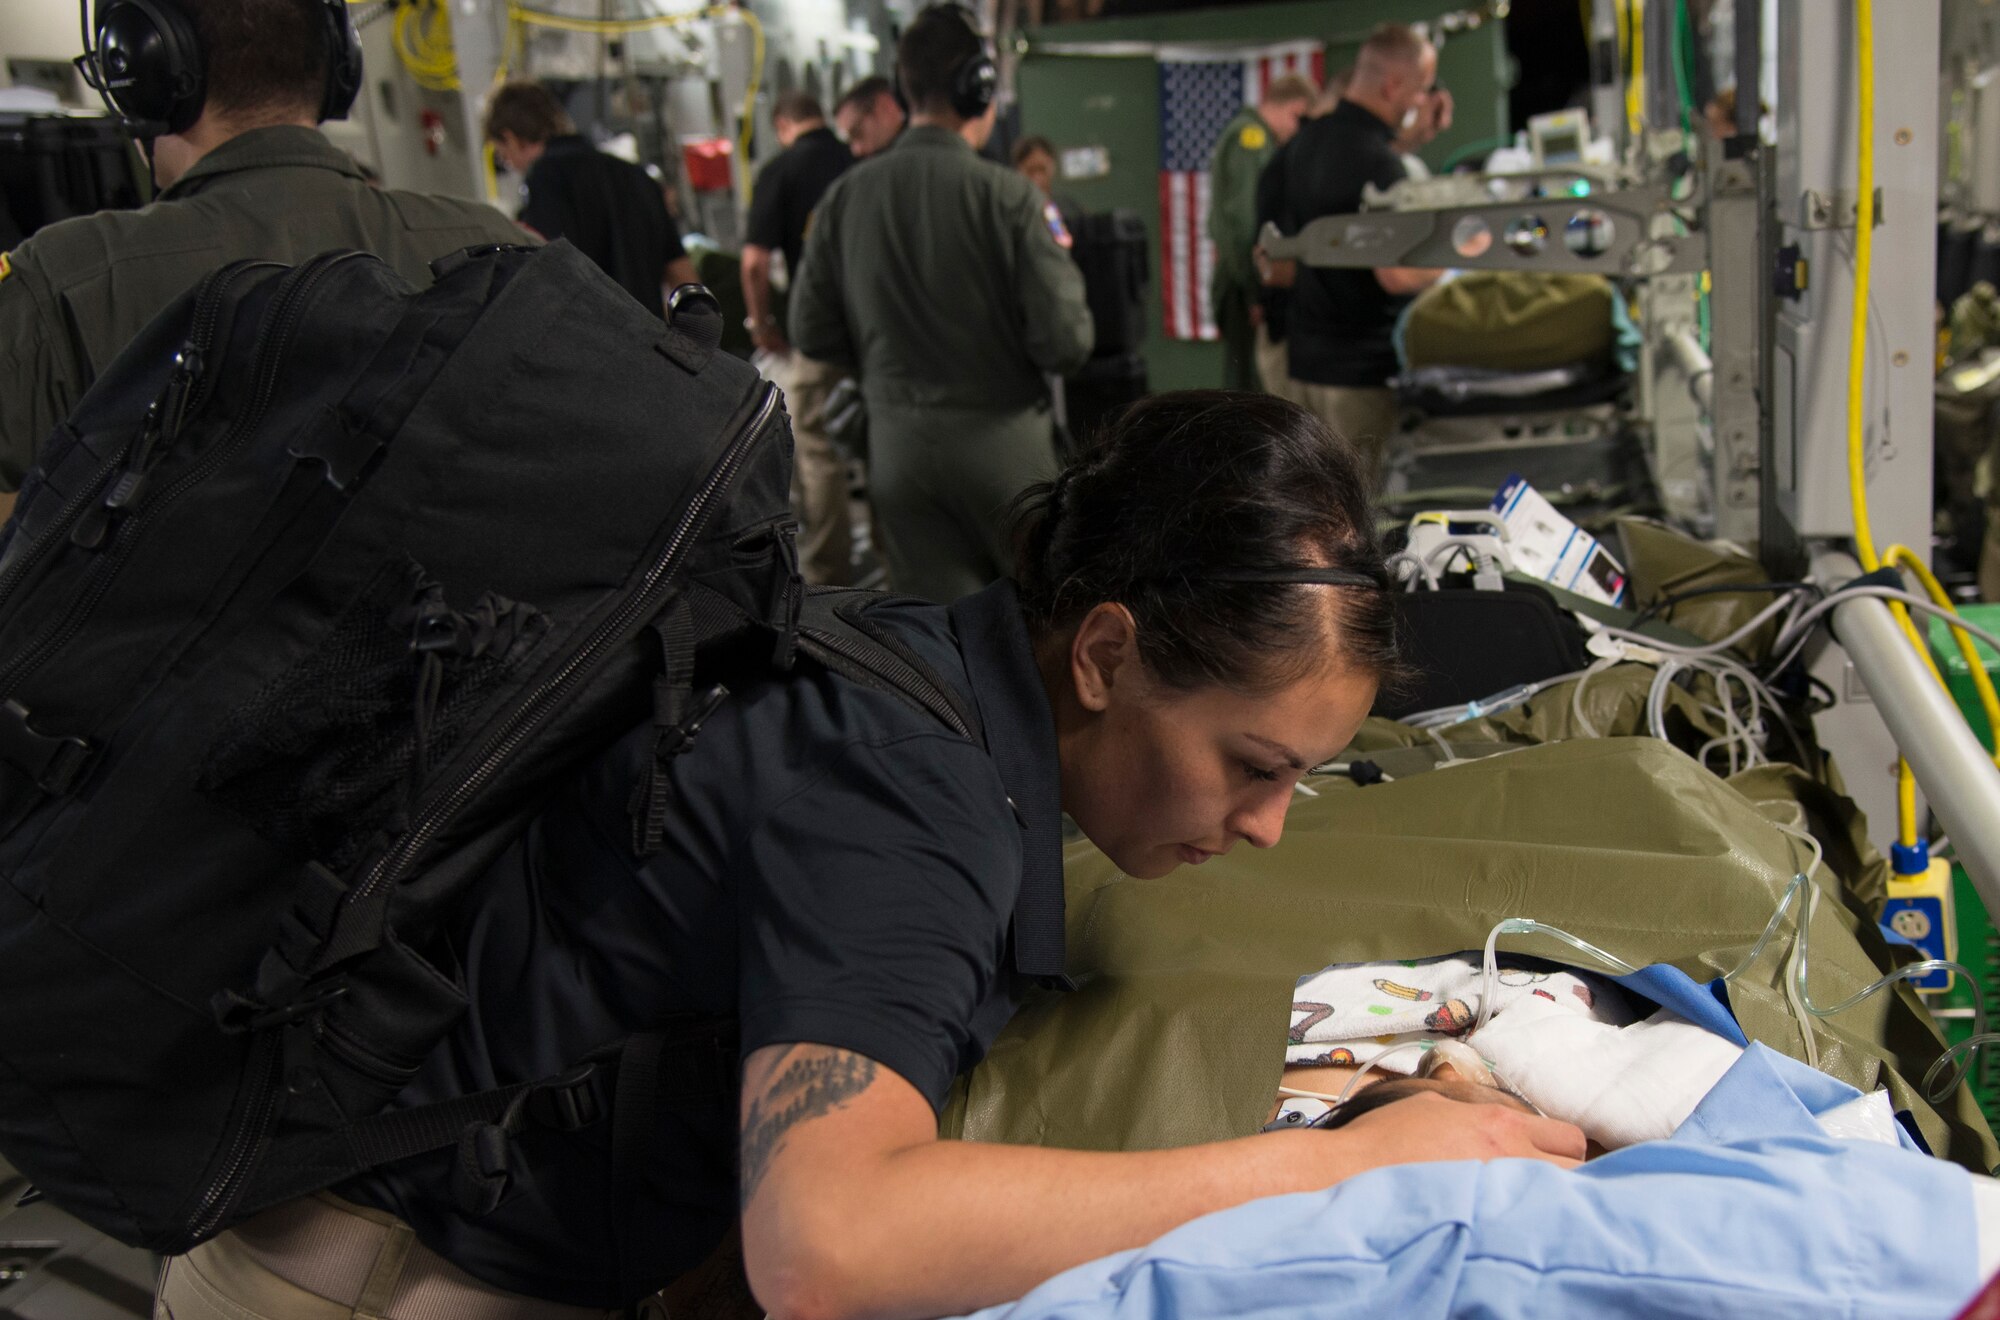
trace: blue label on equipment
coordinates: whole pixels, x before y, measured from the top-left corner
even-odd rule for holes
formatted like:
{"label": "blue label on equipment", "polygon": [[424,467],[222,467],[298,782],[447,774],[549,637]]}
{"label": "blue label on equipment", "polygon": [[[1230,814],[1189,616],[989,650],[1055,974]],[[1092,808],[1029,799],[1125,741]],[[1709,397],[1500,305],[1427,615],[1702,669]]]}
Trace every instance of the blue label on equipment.
{"label": "blue label on equipment", "polygon": [[[1943,900],[1934,896],[1892,898],[1885,903],[1880,923],[1922,951],[1926,959],[1944,960],[1947,956],[1945,915]],[[1950,972],[1936,971],[1919,978],[1912,978],[1910,984],[1921,990],[1946,990],[1952,978]]]}

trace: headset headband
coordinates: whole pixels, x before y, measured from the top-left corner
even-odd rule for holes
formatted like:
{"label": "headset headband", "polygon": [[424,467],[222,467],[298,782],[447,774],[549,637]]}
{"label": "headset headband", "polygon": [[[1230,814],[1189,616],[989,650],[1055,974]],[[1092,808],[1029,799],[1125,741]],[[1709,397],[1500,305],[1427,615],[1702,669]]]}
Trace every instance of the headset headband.
{"label": "headset headband", "polygon": [[[977,119],[992,105],[998,90],[998,70],[985,38],[970,7],[955,0],[947,0],[923,11],[919,18],[935,10],[948,10],[962,22],[975,41],[977,50],[957,63],[950,76],[948,94],[953,112],[963,119]],[[898,95],[902,95],[900,62],[897,69]]]}
{"label": "headset headband", "polygon": [[1240,583],[1315,584],[1322,585],[1364,587],[1380,590],[1386,585],[1379,579],[1360,572],[1335,568],[1298,567],[1272,570],[1248,570],[1201,574],[1208,581]]}

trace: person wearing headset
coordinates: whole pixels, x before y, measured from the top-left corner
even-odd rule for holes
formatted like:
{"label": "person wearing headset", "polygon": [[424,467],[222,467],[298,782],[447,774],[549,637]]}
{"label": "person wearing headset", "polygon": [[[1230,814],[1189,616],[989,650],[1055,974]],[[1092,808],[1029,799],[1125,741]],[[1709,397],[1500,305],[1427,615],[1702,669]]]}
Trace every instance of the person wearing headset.
{"label": "person wearing headset", "polygon": [[482,203],[371,187],[355,160],[317,131],[317,123],[346,116],[362,84],[362,53],[343,0],[100,0],[85,4],[83,73],[146,151],[159,192],[157,201],[137,212],[110,211],[49,225],[0,260],[0,492],[17,490],[39,447],[109,361],[168,303],[227,261],[254,258],[294,263],[335,248],[373,252],[418,286],[430,283],[429,261],[472,244],[532,241],[499,211]]}
{"label": "person wearing headset", "polygon": [[817,208],[788,306],[790,341],[802,354],[855,368],[869,416],[870,491],[892,587],[946,603],[1005,575],[1010,559],[1003,512],[1023,488],[1052,476],[1058,463],[1044,373],[1069,376],[1087,361],[1094,341],[1081,273],[1068,255],[1069,235],[1055,208],[1026,178],[977,154],[993,133],[996,70],[982,37],[963,7],[947,4],[924,9],[898,44],[898,74],[913,115],[894,147],[862,161],[831,185]]}

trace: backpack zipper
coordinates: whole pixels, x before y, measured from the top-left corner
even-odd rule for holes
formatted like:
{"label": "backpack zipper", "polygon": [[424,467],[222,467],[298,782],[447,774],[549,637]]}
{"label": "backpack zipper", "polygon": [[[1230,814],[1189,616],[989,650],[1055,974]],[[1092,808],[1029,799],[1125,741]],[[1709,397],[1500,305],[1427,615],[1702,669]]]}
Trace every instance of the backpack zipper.
{"label": "backpack zipper", "polygon": [[[68,537],[71,528],[84,511],[103,496],[108,477],[126,458],[132,445],[130,439],[104,459],[89,481],[72,494],[39,540],[25,549],[22,556],[0,578],[0,608],[47,552]],[[272,262],[248,262],[229,265],[210,273],[199,286],[190,334],[182,350],[184,355],[191,351],[198,362],[206,356],[218,317],[221,298],[238,277],[260,267],[279,265]]]}
{"label": "backpack zipper", "polygon": [[[280,292],[269,314],[274,328],[260,345],[255,365],[257,385],[250,406],[225,436],[171,486],[147,504],[146,512],[160,511],[212,474],[261,420],[273,396],[283,350],[297,327],[306,299],[333,267],[365,254],[348,252],[314,260],[285,277],[294,283]],[[74,636],[97,606],[130,555],[137,534],[126,530],[137,518],[137,510],[113,533],[117,547],[89,570],[89,581],[61,621],[35,644],[0,671],[0,693],[8,693]],[[6,585],[0,583],[0,602],[4,602]]]}
{"label": "backpack zipper", "polygon": [[190,1225],[190,1246],[206,1239],[219,1230],[252,1163],[252,1155],[268,1129],[276,1108],[277,1078],[282,1040],[275,1032],[253,1042],[252,1093],[246,1106],[244,1121],[234,1128],[223,1171],[207,1190]]}
{"label": "backpack zipper", "polygon": [[687,506],[687,512],[637,589],[556,674],[528,696],[493,739],[471,771],[433,805],[418,815],[396,846],[376,864],[353,897],[362,900],[387,884],[399,882],[437,830],[455,815],[507,760],[554,706],[554,699],[604,651],[616,644],[642,616],[659,605],[654,597],[680,561],[693,535],[705,525],[713,499],[732,481],[754,444],[763,436],[776,409],[778,391],[766,383],[753,417],[738,433]]}

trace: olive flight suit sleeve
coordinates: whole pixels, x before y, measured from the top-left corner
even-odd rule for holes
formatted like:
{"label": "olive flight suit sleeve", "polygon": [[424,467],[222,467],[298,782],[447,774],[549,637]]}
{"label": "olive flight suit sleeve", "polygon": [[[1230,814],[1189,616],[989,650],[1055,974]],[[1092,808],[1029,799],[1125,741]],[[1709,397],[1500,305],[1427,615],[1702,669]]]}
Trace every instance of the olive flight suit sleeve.
{"label": "olive flight suit sleeve", "polygon": [[1054,205],[1024,180],[1010,208],[1016,240],[1016,272],[1024,329],[1024,347],[1037,368],[1061,376],[1071,375],[1086,363],[1094,347],[1094,324],[1086,297],[1083,276],[1068,250],[1055,236],[1064,230]]}
{"label": "olive flight suit sleeve", "polygon": [[840,183],[836,181],[815,210],[801,258],[799,271],[793,272],[788,303],[787,338],[801,353],[812,359],[859,367],[859,356],[847,321],[842,282],[842,260],[839,244]]}
{"label": "olive flight suit sleeve", "polygon": [[1211,239],[1215,246],[1214,288],[1254,291],[1259,284],[1252,255],[1256,237],[1258,178],[1273,153],[1270,135],[1260,119],[1245,113],[1232,120],[1211,157],[1211,202],[1208,220]]}
{"label": "olive flight suit sleeve", "polygon": [[0,491],[16,492],[47,435],[68,412],[84,389],[84,374],[70,336],[65,332],[54,300],[42,286],[36,270],[18,252],[11,257],[0,255]]}

